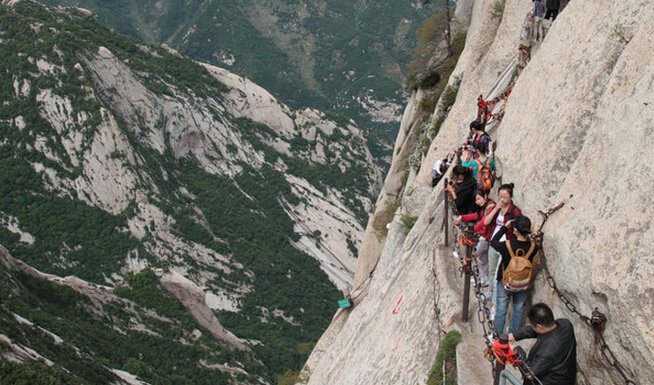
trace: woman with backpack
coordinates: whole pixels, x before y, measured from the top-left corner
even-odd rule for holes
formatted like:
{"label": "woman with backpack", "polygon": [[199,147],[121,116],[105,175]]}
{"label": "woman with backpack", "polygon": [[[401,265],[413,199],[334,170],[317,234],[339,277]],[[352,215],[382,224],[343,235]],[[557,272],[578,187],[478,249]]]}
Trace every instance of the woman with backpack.
{"label": "woman with backpack", "polygon": [[472,170],[457,164],[453,169],[452,173],[453,179],[445,190],[449,192],[454,200],[457,211],[460,215],[469,214],[475,212],[475,203],[474,199],[476,188],[476,181],[472,176]]}
{"label": "woman with backpack", "polygon": [[[514,185],[513,183],[500,185],[498,193],[499,198],[494,208],[484,219],[484,224],[493,229],[491,239],[495,236],[506,222],[517,217],[522,214],[520,209],[512,202]],[[500,255],[498,251],[492,247],[492,242],[488,252],[489,260],[489,276],[494,276],[497,268]],[[497,303],[497,299],[495,293],[495,281],[491,280],[489,288],[491,292],[493,306],[491,309],[491,316],[494,316]],[[500,241],[504,241],[510,239],[514,239],[515,235],[511,229],[507,229],[509,230],[501,237]]]}
{"label": "woman with backpack", "polygon": [[474,213],[460,216],[454,219],[453,223],[455,226],[462,221],[467,222],[477,221],[474,229],[480,236],[476,249],[477,258],[479,266],[480,279],[482,287],[487,287],[489,279],[488,270],[488,255],[489,243],[493,228],[489,226],[484,226],[483,221],[484,217],[490,213],[495,206],[495,202],[489,198],[488,192],[481,189],[477,189],[475,197],[475,202],[479,210]]}
{"label": "woman with backpack", "polygon": [[[531,230],[531,222],[528,217],[520,215],[518,217],[507,221],[493,237],[490,245],[501,254],[501,261],[495,277],[497,288],[497,310],[494,321],[497,333],[503,334],[509,305],[513,301],[513,313],[509,326],[508,333],[515,331],[521,326],[524,314],[524,307],[533,273],[532,261],[538,250],[538,246],[529,237]],[[515,238],[503,241],[499,240],[512,228],[515,234]]]}
{"label": "woman with backpack", "polygon": [[477,145],[477,156],[474,160],[470,151],[465,151],[462,160],[462,166],[473,169],[473,176],[477,181],[479,188],[489,192],[492,189],[495,179],[494,175],[495,165],[493,158],[487,155],[488,151],[487,143],[481,142]]}
{"label": "woman with backpack", "polygon": [[[490,136],[486,133],[483,126],[479,121],[475,120],[470,123],[470,138],[468,144],[476,149],[478,149],[479,144],[484,143],[489,150],[491,140]],[[475,154],[472,155],[476,158]]]}

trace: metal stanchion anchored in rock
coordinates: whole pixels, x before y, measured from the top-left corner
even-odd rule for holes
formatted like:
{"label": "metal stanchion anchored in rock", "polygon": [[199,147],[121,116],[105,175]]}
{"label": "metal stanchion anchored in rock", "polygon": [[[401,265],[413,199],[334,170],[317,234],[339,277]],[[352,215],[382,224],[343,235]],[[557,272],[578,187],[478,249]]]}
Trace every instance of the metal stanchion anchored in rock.
{"label": "metal stanchion anchored in rock", "polygon": [[[445,242],[444,240],[445,247],[449,247],[449,218],[448,220],[449,214],[449,204],[450,202],[449,195],[448,191],[444,191],[444,215],[442,229],[444,226],[445,233],[444,238],[445,236]],[[449,182],[447,177],[444,181],[445,186],[447,186]]]}
{"label": "metal stanchion anchored in rock", "polygon": [[608,366],[613,367],[623,379],[626,385],[639,385],[628,376],[624,367],[617,359],[612,351],[606,342],[603,333],[608,318],[595,307],[590,317],[582,314],[570,300],[562,293],[547,266],[547,261],[544,254],[542,245],[543,237],[542,229],[550,215],[562,208],[566,203],[565,201],[545,212],[537,211],[544,219],[535,235],[534,239],[538,244],[541,251],[541,268],[548,284],[568,310],[576,315],[587,325],[592,329],[600,346],[600,351]]}
{"label": "metal stanchion anchored in rock", "polygon": [[[459,270],[462,276],[465,274],[462,321],[468,321],[469,289],[471,278],[474,282],[474,290],[478,305],[477,318],[482,326],[486,348],[484,351],[484,357],[490,362],[494,375],[495,369],[494,363],[495,357],[492,350],[492,342],[497,336],[494,327],[493,321],[490,320],[490,310],[486,304],[488,299],[484,294],[479,269],[479,262],[476,253],[476,246],[479,240],[479,234],[474,233],[471,227],[464,223],[460,223],[455,229],[460,231],[453,255],[461,264]],[[464,259],[461,247],[466,246],[465,258]],[[450,207],[453,212],[455,207]]]}
{"label": "metal stanchion anchored in rock", "polygon": [[[473,245],[477,244],[478,235],[474,233],[472,227],[466,225],[462,225],[463,231],[457,242],[457,246],[463,246],[466,248],[465,253],[465,257],[462,264],[459,269],[461,274],[464,278],[464,286],[462,310],[462,321],[466,322],[468,319],[468,313],[470,293],[470,286],[472,271],[472,265]],[[472,239],[476,238],[476,240]]]}

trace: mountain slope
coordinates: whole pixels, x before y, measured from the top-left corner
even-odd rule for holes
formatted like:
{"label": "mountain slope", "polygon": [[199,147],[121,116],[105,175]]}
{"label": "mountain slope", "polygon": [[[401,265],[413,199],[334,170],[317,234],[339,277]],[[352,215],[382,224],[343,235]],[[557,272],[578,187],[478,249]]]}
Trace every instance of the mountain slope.
{"label": "mountain slope", "polygon": [[[338,296],[334,286],[351,282],[363,224],[381,179],[360,130],[344,116],[307,109],[294,111],[248,80],[208,65],[202,66],[167,48],[139,43],[100,26],[92,16],[79,9],[51,9],[27,0],[0,6],[0,62],[6,70],[0,75],[1,89],[0,190],[0,241],[13,256],[40,270],[58,276],[73,275],[96,284],[122,285],[126,278],[149,266],[190,280],[176,296],[189,308],[210,308],[224,328],[250,342],[254,357],[242,376],[267,382],[287,369],[298,369],[305,356],[297,351],[297,344],[313,342],[327,323]],[[205,294],[198,305],[185,302],[197,296],[197,286]],[[146,364],[154,377],[163,374]]]}
{"label": "mountain slope", "polygon": [[[61,278],[39,272],[8,255],[6,249],[0,247],[0,290],[3,305],[0,311],[0,350],[3,360],[1,367],[3,382],[14,383],[27,380],[31,383],[125,383],[130,384],[141,383],[137,377],[152,383],[196,384],[201,383],[228,383],[238,374],[245,378],[244,366],[251,371],[263,373],[260,363],[253,361],[249,348],[232,336],[225,335],[215,341],[203,334],[215,335],[214,330],[196,327],[189,313],[157,284],[157,279],[151,270],[145,270],[134,276],[128,277],[129,286],[125,284],[117,289],[88,283],[75,277]],[[253,382],[263,382],[262,378],[250,373]]]}
{"label": "mountain slope", "polygon": [[406,63],[410,61],[415,42],[415,31],[441,4],[427,5],[421,0],[402,1],[284,0],[234,2],[230,0],[195,1],[149,0],[142,1],[120,0],[111,2],[92,0],[45,0],[50,5],[74,5],[87,8],[97,14],[100,22],[121,32],[150,43],[165,43],[185,53],[193,59],[219,66],[248,77],[294,108],[310,107],[341,112],[353,118],[365,131],[375,158],[383,164],[390,163],[392,144],[406,96],[401,87]]}

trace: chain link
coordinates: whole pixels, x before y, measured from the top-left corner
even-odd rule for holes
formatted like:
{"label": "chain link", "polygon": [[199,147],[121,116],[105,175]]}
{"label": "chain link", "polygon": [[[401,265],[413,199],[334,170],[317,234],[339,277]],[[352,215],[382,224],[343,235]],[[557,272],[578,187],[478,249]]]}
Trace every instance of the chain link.
{"label": "chain link", "polygon": [[620,362],[617,359],[605,340],[603,334],[604,324],[606,317],[595,309],[592,318],[585,315],[578,311],[575,305],[561,292],[556,283],[547,266],[547,261],[542,247],[543,236],[542,229],[549,216],[564,206],[566,202],[565,201],[545,212],[538,211],[543,217],[543,221],[534,239],[538,242],[539,249],[541,254],[541,267],[548,284],[554,291],[569,311],[575,314],[592,329],[594,333],[601,343],[600,351],[606,362],[610,366],[616,369],[627,385],[631,384],[639,385],[629,378]]}
{"label": "chain link", "polygon": [[[489,336],[496,340],[498,336],[494,326],[494,322],[490,320],[490,310],[486,304],[486,299],[482,290],[476,247],[480,235],[472,232],[470,228],[460,224],[454,228],[461,234],[454,238],[459,240],[455,243],[455,248],[460,264],[459,270],[462,276],[469,269],[474,280],[475,297],[478,303],[477,318],[482,326],[486,348],[483,355],[491,364],[494,379],[497,373],[494,363],[495,357],[492,351],[492,345]],[[615,368],[627,385],[639,385],[634,381],[627,376],[624,368],[618,360],[604,339],[603,332],[605,318],[596,308],[592,318],[582,314],[570,300],[562,293],[548,268],[542,245],[543,236],[542,229],[550,215],[562,208],[567,202],[563,202],[545,212],[537,211],[544,219],[533,239],[538,243],[541,257],[541,268],[548,284],[554,291],[560,300],[570,312],[577,315],[581,320],[591,328],[601,343],[600,351],[608,366]],[[466,260],[461,251],[462,244],[471,248],[474,262]],[[452,214],[456,213],[453,200],[449,201]],[[601,317],[597,320],[596,311]],[[440,327],[440,319],[438,313],[437,317]],[[436,278],[436,273],[434,268],[433,273]],[[436,303],[435,304],[435,312],[437,313]]]}
{"label": "chain link", "polygon": [[435,267],[435,257],[436,251],[434,251],[432,257],[432,273],[434,278],[433,291],[433,297],[434,301],[433,308],[434,312],[437,322],[439,330],[438,337],[438,344],[440,347],[442,340],[442,336],[446,333],[441,321],[440,317],[438,305],[440,297],[439,285],[438,278]]}
{"label": "chain link", "polygon": [[630,379],[625,372],[624,368],[617,359],[605,340],[603,335],[602,328],[592,322],[591,318],[579,312],[569,299],[563,295],[557,286],[546,265],[546,260],[543,253],[541,256],[543,271],[546,276],[548,284],[555,292],[559,298],[571,312],[579,316],[580,319],[590,327],[601,342],[600,351],[606,362],[610,366],[616,369],[625,382],[625,384],[632,384],[637,385],[637,383]]}
{"label": "chain link", "polygon": [[[471,229],[460,222],[455,228],[456,232],[461,234],[454,239],[460,239],[455,243],[456,252],[458,253],[460,265],[459,270],[462,273],[469,269],[474,280],[475,297],[478,303],[477,318],[481,325],[483,330],[483,335],[486,346],[484,350],[484,357],[491,365],[492,374],[494,379],[496,377],[495,356],[492,352],[492,344],[489,336],[496,340],[497,334],[495,330],[493,321],[490,320],[490,310],[486,304],[486,299],[483,292],[478,264],[478,257],[476,253],[476,246],[479,240],[479,234],[473,232]],[[471,261],[467,261],[462,252],[460,246],[465,245],[471,248],[473,257]],[[475,263],[471,263],[473,259]]]}

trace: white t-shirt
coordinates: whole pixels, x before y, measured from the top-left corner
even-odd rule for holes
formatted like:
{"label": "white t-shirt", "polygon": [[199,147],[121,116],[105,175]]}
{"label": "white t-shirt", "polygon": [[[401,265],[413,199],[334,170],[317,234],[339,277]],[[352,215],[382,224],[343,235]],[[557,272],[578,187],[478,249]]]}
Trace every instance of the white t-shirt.
{"label": "white t-shirt", "polygon": [[443,163],[443,159],[440,159],[436,161],[432,167],[432,171],[436,172],[439,176],[441,174],[440,169]]}
{"label": "white t-shirt", "polygon": [[[499,230],[504,224],[504,214],[502,214],[501,210],[500,210],[497,215],[496,222],[496,226],[493,232],[491,239],[493,239],[496,234]],[[504,234],[500,240],[500,242],[506,241],[506,234]]]}

